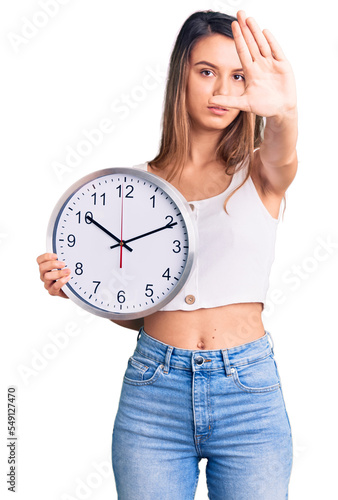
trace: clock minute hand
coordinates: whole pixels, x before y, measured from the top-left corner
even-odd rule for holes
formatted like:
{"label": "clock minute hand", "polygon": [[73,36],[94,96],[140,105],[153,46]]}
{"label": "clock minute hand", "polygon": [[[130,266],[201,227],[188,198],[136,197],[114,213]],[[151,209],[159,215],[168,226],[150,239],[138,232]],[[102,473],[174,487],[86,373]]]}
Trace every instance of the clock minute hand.
{"label": "clock minute hand", "polygon": [[[162,227],[156,229],[146,233],[144,233],[140,235],[130,239],[124,241],[124,243],[128,243],[149,235],[160,231],[168,228],[170,229],[175,225],[177,225],[177,222],[171,222]],[[111,249],[116,247],[119,245],[114,245],[110,247]]]}
{"label": "clock minute hand", "polygon": [[[121,240],[113,234],[100,224],[96,221],[91,216],[87,215],[86,218],[86,220],[90,221],[90,223],[92,223],[108,235],[114,239],[119,242],[119,244],[114,246],[122,246],[121,244]],[[122,242],[123,246],[125,246],[126,249],[132,252],[133,250],[132,248],[125,244],[125,242]]]}

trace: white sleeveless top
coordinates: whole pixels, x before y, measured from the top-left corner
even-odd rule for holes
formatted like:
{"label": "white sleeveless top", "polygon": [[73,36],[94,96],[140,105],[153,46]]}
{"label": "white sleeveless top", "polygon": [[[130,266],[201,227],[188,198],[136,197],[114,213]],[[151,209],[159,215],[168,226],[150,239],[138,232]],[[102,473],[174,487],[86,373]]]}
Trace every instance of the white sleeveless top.
{"label": "white sleeveless top", "polygon": [[[189,201],[197,225],[199,245],[196,249],[195,260],[191,273],[186,283],[174,298],[159,311],[184,310],[188,311],[204,308],[210,308],[234,303],[255,302],[261,302],[264,308],[269,282],[269,277],[272,264],[274,260],[276,232],[281,215],[281,205],[278,219],[274,218],[268,211],[261,200],[250,176],[240,189],[227,201],[227,214],[223,207],[226,197],[238,186],[243,182],[247,171],[247,165],[234,173],[230,184],[225,191],[213,197],[196,201]],[[148,170],[148,162],[132,167]]]}

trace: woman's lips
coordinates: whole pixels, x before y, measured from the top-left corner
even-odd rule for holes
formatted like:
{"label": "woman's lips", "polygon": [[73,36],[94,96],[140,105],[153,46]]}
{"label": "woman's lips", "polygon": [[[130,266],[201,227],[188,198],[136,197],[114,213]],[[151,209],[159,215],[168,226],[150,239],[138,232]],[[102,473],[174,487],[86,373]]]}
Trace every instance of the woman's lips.
{"label": "woman's lips", "polygon": [[215,114],[220,115],[222,115],[229,111],[228,109],[214,106],[210,106],[212,107],[208,107],[209,110]]}

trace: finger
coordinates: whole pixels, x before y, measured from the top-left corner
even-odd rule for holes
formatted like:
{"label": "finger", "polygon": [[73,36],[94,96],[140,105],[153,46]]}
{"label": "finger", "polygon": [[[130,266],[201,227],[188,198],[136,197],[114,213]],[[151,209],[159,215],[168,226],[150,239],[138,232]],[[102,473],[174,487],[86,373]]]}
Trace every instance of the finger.
{"label": "finger", "polygon": [[56,260],[49,260],[40,264],[39,267],[40,271],[45,271],[54,269],[58,269],[62,268],[66,266],[65,262]]}
{"label": "finger", "polygon": [[262,56],[267,57],[272,55],[270,46],[263,34],[260,28],[254,18],[250,17],[246,19],[246,22],[250,29],[252,34],[255,39],[257,45]]}
{"label": "finger", "polygon": [[71,273],[70,269],[65,269],[60,271],[56,271],[46,272],[42,281],[54,281],[70,275]]}
{"label": "finger", "polygon": [[57,255],[53,253],[45,253],[39,256],[38,256],[36,260],[39,265],[44,262],[51,260],[57,260]]}
{"label": "finger", "polygon": [[45,287],[50,295],[57,296],[67,297],[66,294],[60,289],[69,281],[70,277],[70,276],[61,279],[57,281],[49,283],[45,283]]}
{"label": "finger", "polygon": [[60,270],[65,267],[65,263],[64,262],[54,261],[48,261],[39,265],[40,274],[40,278],[43,280],[45,273],[46,273],[53,270]]}
{"label": "finger", "polygon": [[245,13],[243,10],[239,10],[237,16],[240,29],[243,41],[246,45],[251,57],[251,61],[257,59],[261,55],[256,41],[249,27],[246,22]]}
{"label": "finger", "polygon": [[67,265],[63,262],[59,262],[61,261],[53,260],[55,261],[46,261],[39,265],[40,275],[44,274],[45,272],[50,271],[57,269],[59,269],[58,270],[63,268]]}
{"label": "finger", "polygon": [[286,58],[282,50],[282,49],[275,38],[269,30],[265,29],[264,28],[263,33],[269,44],[274,58],[279,61],[285,60]]}
{"label": "finger", "polygon": [[244,69],[250,66],[253,61],[250,52],[242,34],[241,29],[237,21],[233,21],[231,24],[234,40],[237,52],[240,60]]}
{"label": "finger", "polygon": [[251,107],[249,102],[246,96],[241,96],[237,97],[233,96],[222,96],[218,95],[212,97],[208,102],[209,106],[213,106],[213,105],[222,107],[227,108],[231,108],[238,109],[244,111],[251,112]]}

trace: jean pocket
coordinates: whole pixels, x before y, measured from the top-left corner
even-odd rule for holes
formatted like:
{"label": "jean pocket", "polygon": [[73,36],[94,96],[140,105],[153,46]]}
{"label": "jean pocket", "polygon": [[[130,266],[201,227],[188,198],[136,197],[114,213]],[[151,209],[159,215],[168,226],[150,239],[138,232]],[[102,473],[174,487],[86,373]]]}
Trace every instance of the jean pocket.
{"label": "jean pocket", "polygon": [[156,381],[163,371],[164,365],[154,360],[142,357],[141,356],[142,361],[138,358],[139,356],[135,354],[129,358],[127,368],[124,375],[124,382],[133,385],[150,385]]}
{"label": "jean pocket", "polygon": [[280,379],[276,363],[272,354],[271,354],[266,357],[252,362],[237,366],[232,368],[233,379],[235,383],[242,391],[252,393],[262,393],[276,391],[281,387]]}

